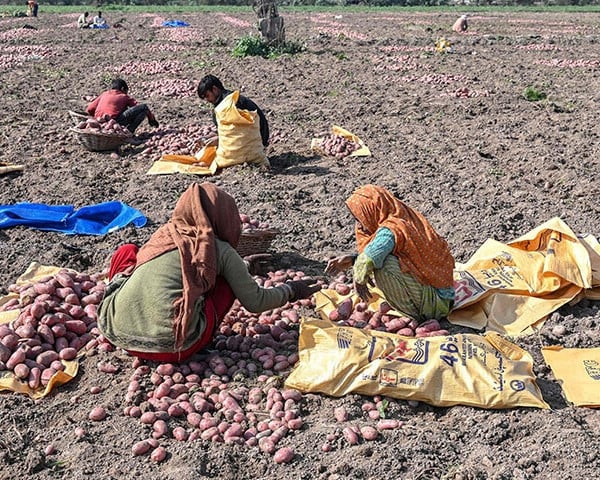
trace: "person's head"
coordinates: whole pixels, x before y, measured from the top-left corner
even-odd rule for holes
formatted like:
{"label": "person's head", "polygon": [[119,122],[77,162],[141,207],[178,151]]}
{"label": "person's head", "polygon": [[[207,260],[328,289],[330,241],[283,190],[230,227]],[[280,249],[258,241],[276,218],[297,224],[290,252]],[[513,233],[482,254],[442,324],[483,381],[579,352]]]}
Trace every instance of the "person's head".
{"label": "person's head", "polygon": [[102,17],[102,13],[100,10],[98,13],[98,17]]}
{"label": "person's head", "polygon": [[126,82],[122,79],[120,78],[116,78],[111,81],[110,88],[112,90],[117,90],[121,91],[125,93],[128,93],[128,86]]}
{"label": "person's head", "polygon": [[89,13],[88,12],[84,12],[84,17],[88,17],[89,15]]}
{"label": "person's head", "polygon": [[197,93],[200,99],[204,100],[213,104],[216,104],[224,89],[222,82],[215,76],[210,74],[202,78],[198,85],[197,89]]}
{"label": "person's head", "polygon": [[223,190],[209,182],[200,183],[200,195],[202,206],[213,228],[214,233],[217,238],[227,242],[235,248],[238,245],[241,233],[241,222],[236,201],[233,197]]}
{"label": "person's head", "polygon": [[381,224],[390,217],[403,217],[405,208],[401,202],[389,191],[382,187],[374,185],[366,185],[359,188],[347,199],[346,204],[351,213],[357,221],[357,235],[361,233],[368,236],[374,235]]}

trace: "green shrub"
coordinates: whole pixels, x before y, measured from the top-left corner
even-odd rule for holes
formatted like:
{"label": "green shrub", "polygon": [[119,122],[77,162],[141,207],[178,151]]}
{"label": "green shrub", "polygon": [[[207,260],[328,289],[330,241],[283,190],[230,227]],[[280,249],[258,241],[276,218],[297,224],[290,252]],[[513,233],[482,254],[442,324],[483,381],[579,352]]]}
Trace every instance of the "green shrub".
{"label": "green shrub", "polygon": [[243,58],[249,56],[261,56],[266,57],[269,53],[269,48],[259,36],[247,35],[239,40],[232,51],[232,55],[237,58]]}
{"label": "green shrub", "polygon": [[544,100],[547,96],[546,94],[540,91],[534,87],[533,86],[529,86],[524,90],[523,95],[525,99],[531,102],[534,102]]}
{"label": "green shrub", "polygon": [[280,46],[268,46],[260,36],[247,35],[239,40],[232,51],[232,56],[238,58],[243,58],[249,56],[260,56],[266,58],[273,58],[285,54],[296,54],[305,50],[304,45],[296,42],[286,42]]}

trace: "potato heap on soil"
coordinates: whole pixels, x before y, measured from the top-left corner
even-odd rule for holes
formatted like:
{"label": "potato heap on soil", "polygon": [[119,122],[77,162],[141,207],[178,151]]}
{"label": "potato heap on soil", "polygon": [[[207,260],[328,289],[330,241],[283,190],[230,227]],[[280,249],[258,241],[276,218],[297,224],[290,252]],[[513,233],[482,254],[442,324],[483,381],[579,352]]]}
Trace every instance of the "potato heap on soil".
{"label": "potato heap on soil", "polygon": [[207,138],[217,135],[217,128],[212,124],[208,125],[191,125],[184,127],[172,127],[168,126],[162,127],[148,134],[149,138],[145,139],[145,148],[141,153],[146,156],[158,153],[165,154],[188,155],[192,155],[198,151],[201,147],[198,143]]}
{"label": "potato heap on soil", "polygon": [[80,130],[92,133],[99,133],[118,136],[131,136],[131,132],[125,127],[121,125],[115,120],[107,116],[106,116],[99,119],[91,118],[81,122],[75,127]]}
{"label": "potato heap on soil", "polygon": [[[370,330],[384,331],[410,337],[426,337],[444,335],[448,335],[448,331],[441,328],[439,320],[431,319],[421,323],[413,319],[403,316],[398,316],[392,312],[392,307],[386,302],[381,302],[376,309],[364,301],[355,302],[352,297],[348,296],[337,305],[328,315],[330,320],[341,326],[350,326]],[[346,296],[352,294],[352,288],[348,283],[347,277],[343,274],[329,284],[328,288],[335,291],[340,295]]]}
{"label": "potato heap on soil", "polygon": [[[173,438],[179,441],[203,440],[257,447],[263,452],[272,455],[275,462],[286,463],[292,460],[295,452],[279,442],[291,432],[300,429],[305,425],[302,416],[304,396],[296,390],[283,388],[282,379],[299,360],[298,349],[299,323],[302,315],[314,311],[314,299],[303,299],[259,314],[249,312],[236,301],[220,325],[210,349],[195,355],[188,360],[177,364],[163,363],[153,367],[137,359],[134,360],[134,370],[125,398],[124,414],[137,419],[147,428],[148,438],[135,443],[132,447],[133,455],[144,455],[155,450],[161,438]],[[401,422],[381,417],[380,398],[375,398],[363,405],[361,420],[368,423],[362,426],[354,425],[332,434],[322,451],[330,451],[338,438],[352,444],[357,443],[358,439],[375,440],[380,431],[401,427]],[[254,277],[258,284],[268,288],[289,280],[305,278],[304,272],[289,269],[270,272],[267,277]],[[341,412],[334,412],[338,422],[348,422],[349,418]]]}
{"label": "potato heap on soil", "polygon": [[27,382],[30,388],[35,389],[47,385],[50,379],[57,371],[65,368],[61,360],[73,360],[80,350],[92,342],[96,345],[100,334],[96,326],[96,310],[102,298],[105,286],[99,275],[86,275],[66,270],[62,270],[54,275],[45,277],[32,284],[11,285],[8,291],[20,294],[3,305],[0,311],[20,309],[20,315],[12,323],[0,325],[0,371],[11,370],[17,378]]}
{"label": "potato heap on soil", "polygon": [[323,138],[319,146],[325,155],[340,158],[348,156],[360,148],[360,145],[353,141],[343,136],[335,134],[329,134]]}

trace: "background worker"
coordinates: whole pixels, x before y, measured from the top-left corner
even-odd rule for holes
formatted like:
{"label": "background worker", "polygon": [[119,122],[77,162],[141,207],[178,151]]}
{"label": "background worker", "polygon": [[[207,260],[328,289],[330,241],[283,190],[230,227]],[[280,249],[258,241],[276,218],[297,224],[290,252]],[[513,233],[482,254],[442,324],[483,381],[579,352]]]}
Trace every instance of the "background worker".
{"label": "background worker", "polygon": [[86,111],[88,115],[100,118],[107,116],[114,119],[121,125],[125,126],[132,134],[146,117],[151,126],[157,128],[159,124],[154,115],[146,104],[140,104],[132,97],[128,95],[129,88],[127,84],[123,79],[117,78],[112,81],[109,89],[88,104]]}
{"label": "background worker", "polygon": [[[223,99],[232,93],[232,91],[225,89],[221,81],[216,76],[209,74],[204,77],[199,83],[197,89],[197,93],[200,99],[204,100],[210,103],[215,107],[219,105]],[[263,146],[267,147],[269,143],[269,127],[268,122],[263,112],[252,100],[247,97],[240,95],[235,107],[242,110],[256,111],[258,115],[260,124],[260,133]],[[208,145],[216,145],[218,141],[218,137],[214,137],[205,142]],[[214,110],[212,116],[214,124],[218,127],[217,119]]]}
{"label": "background worker", "polygon": [[90,28],[92,22],[89,19],[89,13],[87,12],[83,12],[79,17],[77,21],[77,24],[78,28]]}

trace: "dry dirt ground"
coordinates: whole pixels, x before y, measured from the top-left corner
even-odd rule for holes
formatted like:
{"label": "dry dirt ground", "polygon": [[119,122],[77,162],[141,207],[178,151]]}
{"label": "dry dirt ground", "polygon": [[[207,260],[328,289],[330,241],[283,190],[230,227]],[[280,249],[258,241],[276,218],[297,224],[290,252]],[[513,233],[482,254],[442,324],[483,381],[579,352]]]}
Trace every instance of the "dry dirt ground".
{"label": "dry dirt ground", "polygon": [[[599,235],[600,91],[600,22],[597,14],[503,13],[472,15],[467,35],[452,33],[453,14],[395,12],[285,14],[287,39],[307,46],[303,53],[271,59],[255,57],[236,59],[230,53],[238,38],[254,32],[254,14],[133,15],[105,12],[109,24],[122,19],[122,28],[96,31],[75,29],[76,15],[45,15],[42,8],[38,19],[0,18],[1,76],[0,161],[25,165],[23,173],[0,175],[0,205],[23,201],[81,206],[118,199],[142,211],[149,218],[145,228],[127,227],[102,237],[62,235],[20,227],[0,230],[0,295],[34,261],[90,273],[102,271],[113,248],[126,241],[143,242],[167,219],[180,193],[193,181],[210,180],[234,195],[243,211],[281,230],[272,246],[281,264],[321,275],[326,256],[354,250],[351,218],[342,203],[355,187],[371,182],[385,186],[426,215],[448,240],[457,261],[466,261],[487,238],[510,241],[554,216],[560,216],[575,232]],[[600,305],[587,301],[559,309],[539,335],[514,340],[535,357],[534,373],[550,410],[525,409],[489,410],[466,407],[439,408],[391,401],[388,413],[404,422],[404,427],[383,433],[376,441],[350,446],[340,439],[329,454],[319,450],[327,434],[340,430],[332,414],[334,406],[346,405],[354,423],[368,423],[359,409],[365,399],[357,395],[337,399],[305,394],[302,406],[304,428],[287,435],[280,444],[293,446],[297,455],[290,464],[279,464],[256,448],[200,441],[184,442],[162,438],[169,457],[161,464],[131,454],[131,444],[150,435],[140,422],[122,414],[132,366],[119,352],[102,354],[122,367],[117,375],[99,373],[96,358],[83,358],[77,378],[40,401],[12,393],[0,394],[0,478],[135,479],[263,478],[328,479],[600,479],[600,411],[570,406],[540,354],[540,346],[599,347]],[[193,94],[197,82],[206,72],[218,75],[228,87],[239,88],[264,108],[276,135],[269,149],[270,171],[234,166],[206,179],[184,175],[146,176],[157,155],[142,156],[143,145],[128,145],[117,155],[86,152],[72,137],[67,110],[84,108],[84,97],[102,92],[106,80],[119,73],[130,83],[130,94],[150,104],[162,126],[158,133],[145,124],[137,131],[143,141],[192,125],[210,125],[210,109]],[[372,151],[372,158],[323,158],[310,150],[310,138],[339,124],[362,138]],[[104,422],[90,422],[87,417],[92,405],[105,405],[110,415]],[[453,52],[441,55],[432,48],[440,36],[451,41]],[[529,101],[522,95],[528,86],[548,96],[540,102]],[[159,28],[161,20],[189,21],[187,29]],[[566,326],[566,334],[558,339],[550,331],[558,322]],[[73,431],[80,425],[88,434],[79,441]],[[47,445],[55,445],[56,454],[44,456]],[[91,395],[90,387],[102,386],[102,393]]]}

